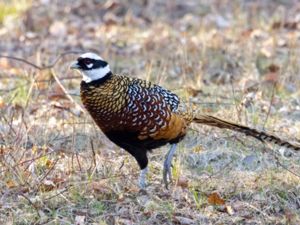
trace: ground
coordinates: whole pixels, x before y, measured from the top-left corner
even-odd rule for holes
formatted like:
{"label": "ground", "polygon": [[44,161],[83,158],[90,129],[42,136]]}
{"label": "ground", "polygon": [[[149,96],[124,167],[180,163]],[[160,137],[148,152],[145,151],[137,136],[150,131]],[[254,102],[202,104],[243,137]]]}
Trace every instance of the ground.
{"label": "ground", "polygon": [[17,0],[9,1],[1,0],[0,5],[0,86],[0,218],[1,224],[204,224],[300,224],[300,153],[269,144],[265,144],[244,135],[205,126],[193,125],[187,136],[180,144],[173,165],[173,182],[167,191],[162,182],[162,165],[168,146],[153,151],[150,157],[149,185],[145,192],[137,188],[138,166],[132,157],[109,141],[97,127],[82,106],[78,95],[81,76],[68,68],[71,63],[81,52],[93,51],[98,53],[109,62],[114,73],[120,73],[153,81],[177,93],[183,102],[201,113],[206,113],[273,133],[291,142],[296,142],[300,132],[300,23],[299,2],[284,0],[277,1],[259,0],[216,1],[192,0],[182,1],[136,0],[82,1]]}

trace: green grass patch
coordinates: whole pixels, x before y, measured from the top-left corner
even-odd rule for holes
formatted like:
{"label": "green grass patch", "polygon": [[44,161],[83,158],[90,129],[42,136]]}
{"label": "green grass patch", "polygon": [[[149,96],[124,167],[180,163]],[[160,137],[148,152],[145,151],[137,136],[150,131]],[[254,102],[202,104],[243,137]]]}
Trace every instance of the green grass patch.
{"label": "green grass patch", "polygon": [[0,2],[0,24],[3,24],[5,18],[10,17],[8,16],[16,17],[20,16],[31,4],[31,0],[9,0],[5,1],[5,0]]}

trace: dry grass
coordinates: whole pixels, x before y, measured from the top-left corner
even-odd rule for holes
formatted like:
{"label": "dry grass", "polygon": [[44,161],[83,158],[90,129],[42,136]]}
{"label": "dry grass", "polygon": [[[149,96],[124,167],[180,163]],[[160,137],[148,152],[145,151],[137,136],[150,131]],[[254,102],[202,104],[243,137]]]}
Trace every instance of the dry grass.
{"label": "dry grass", "polygon": [[[168,146],[154,151],[151,157],[149,178],[150,184],[146,193],[138,190],[136,181],[139,170],[134,160],[104,137],[88,115],[81,110],[78,95],[80,77],[67,69],[75,54],[64,55],[51,69],[39,70],[18,61],[0,58],[0,171],[1,175],[0,224],[300,224],[300,191],[299,178],[300,160],[299,153],[285,151],[274,146],[266,146],[254,140],[232,132],[193,125],[188,137],[179,146],[173,169],[174,183],[169,191],[162,186],[162,161]],[[23,58],[41,67],[52,64],[59,54],[69,51],[96,51],[109,61],[114,72],[128,74],[156,82],[179,94],[184,101],[193,103],[194,107],[201,111],[255,127],[272,131],[289,140],[295,140],[299,135],[300,56],[299,47],[300,23],[296,20],[298,4],[287,1],[213,1],[208,4],[204,1],[151,1],[147,6],[137,1],[98,1],[53,2],[37,0],[11,24],[0,28],[0,54]],[[218,193],[219,199],[212,199],[212,193]],[[70,95],[66,97],[60,83]],[[214,201],[226,202],[217,206]]]}

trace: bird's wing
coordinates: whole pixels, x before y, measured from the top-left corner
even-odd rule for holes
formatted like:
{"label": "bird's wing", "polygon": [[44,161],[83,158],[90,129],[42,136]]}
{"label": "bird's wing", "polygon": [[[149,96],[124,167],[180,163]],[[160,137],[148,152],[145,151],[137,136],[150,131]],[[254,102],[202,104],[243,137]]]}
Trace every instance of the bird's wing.
{"label": "bird's wing", "polygon": [[155,84],[153,88],[154,92],[160,93],[163,97],[164,99],[171,108],[172,111],[175,112],[177,110],[180,103],[180,100],[178,96],[170,91],[163,88],[163,87],[156,85]]}
{"label": "bird's wing", "polygon": [[129,87],[129,91],[131,96],[139,97],[139,100],[144,100],[143,98],[147,96],[155,96],[159,97],[162,104],[167,104],[170,108],[172,112],[174,112],[178,109],[180,102],[180,100],[178,96],[170,91],[158,85],[153,84],[150,82],[144,80],[136,79],[131,79],[131,81]]}
{"label": "bird's wing", "polygon": [[172,113],[178,108],[179,103],[179,99],[176,95],[157,85],[153,85],[149,82],[137,79],[132,79],[128,86],[127,97],[128,98],[125,121],[130,128],[139,132],[141,138],[153,137],[159,132],[161,132],[161,130],[168,129],[169,123],[172,119],[173,115]]}

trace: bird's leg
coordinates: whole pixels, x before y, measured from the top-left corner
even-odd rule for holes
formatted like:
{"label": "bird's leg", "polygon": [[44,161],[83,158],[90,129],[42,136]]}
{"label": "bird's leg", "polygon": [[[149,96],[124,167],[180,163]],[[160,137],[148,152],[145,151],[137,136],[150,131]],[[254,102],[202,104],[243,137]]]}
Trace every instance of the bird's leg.
{"label": "bird's leg", "polygon": [[163,180],[165,184],[166,189],[168,189],[168,176],[171,183],[172,179],[171,170],[171,167],[172,159],[176,150],[176,148],[177,144],[172,144],[170,149],[166,155],[165,162],[164,160],[163,175]]}
{"label": "bird's leg", "polygon": [[146,167],[140,171],[139,180],[138,179],[139,186],[141,189],[145,189],[146,185],[147,185],[146,178],[148,171],[148,167]]}

